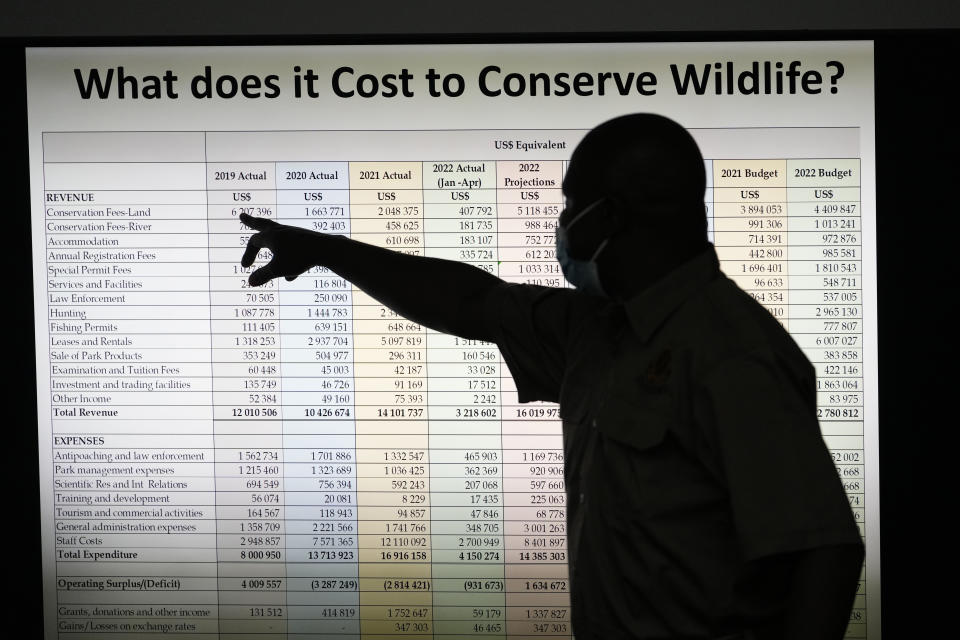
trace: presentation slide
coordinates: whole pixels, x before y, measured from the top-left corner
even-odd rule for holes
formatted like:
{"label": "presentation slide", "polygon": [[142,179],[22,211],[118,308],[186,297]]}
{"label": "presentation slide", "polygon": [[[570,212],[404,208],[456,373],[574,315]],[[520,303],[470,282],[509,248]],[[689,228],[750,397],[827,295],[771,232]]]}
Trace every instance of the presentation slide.
{"label": "presentation slide", "polygon": [[563,451],[557,404],[520,402],[497,345],[439,334],[399,316],[325,268],[251,288],[246,277],[270,257],[266,250],[249,270],[239,263],[251,231],[237,220],[242,212],[411,253],[469,263],[511,282],[567,287],[554,253],[557,216],[565,204],[560,186],[572,151],[588,130],[611,117],[634,112],[662,113],[687,127],[702,149],[706,167],[705,211],[722,270],[783,324],[816,368],[819,422],[868,551],[846,637],[880,639],[874,92],[872,42],[756,42],[44,48],[26,50],[45,628],[46,638],[363,638],[571,638]]}

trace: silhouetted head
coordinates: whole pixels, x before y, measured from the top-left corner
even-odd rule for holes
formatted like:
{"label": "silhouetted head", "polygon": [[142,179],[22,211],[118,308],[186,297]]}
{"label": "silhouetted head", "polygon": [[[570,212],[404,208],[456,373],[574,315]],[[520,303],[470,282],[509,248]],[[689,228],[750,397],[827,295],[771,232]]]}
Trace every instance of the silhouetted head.
{"label": "silhouetted head", "polygon": [[[657,271],[657,266],[672,267],[656,256],[680,255],[685,259],[703,250],[707,243],[704,198],[706,183],[704,160],[694,139],[681,125],[661,115],[642,113],[617,117],[598,126],[587,134],[573,152],[563,184],[567,205],[559,220],[560,226],[568,226],[569,254],[575,258],[590,259],[606,239],[610,239],[609,248],[604,248],[601,255],[615,250],[624,253],[628,241],[634,248],[636,269],[644,272]],[[612,280],[612,270],[608,267],[604,280]]]}

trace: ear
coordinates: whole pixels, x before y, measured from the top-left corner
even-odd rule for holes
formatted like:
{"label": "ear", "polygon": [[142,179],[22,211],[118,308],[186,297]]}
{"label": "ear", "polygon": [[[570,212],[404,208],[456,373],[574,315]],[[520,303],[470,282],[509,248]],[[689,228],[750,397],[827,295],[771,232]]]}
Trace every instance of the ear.
{"label": "ear", "polygon": [[631,213],[621,198],[617,195],[609,195],[605,199],[602,205],[604,209],[602,214],[613,233],[619,233],[626,229],[629,225]]}

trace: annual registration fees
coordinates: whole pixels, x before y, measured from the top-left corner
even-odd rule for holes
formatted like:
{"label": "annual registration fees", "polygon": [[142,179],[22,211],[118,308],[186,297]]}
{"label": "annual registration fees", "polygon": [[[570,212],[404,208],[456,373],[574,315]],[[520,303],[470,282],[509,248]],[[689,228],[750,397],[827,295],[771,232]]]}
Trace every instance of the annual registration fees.
{"label": "annual registration fees", "polygon": [[[553,245],[565,163],[583,131],[45,133],[43,137],[50,384],[53,478],[58,624],[63,637],[119,637],[163,630],[168,636],[369,638],[558,637],[570,636],[562,446],[556,405],[521,403],[496,346],[435,333],[404,319],[324,268],[250,289],[238,260],[251,233],[236,220],[242,212],[415,254],[467,262],[509,281],[564,287]],[[821,427],[862,529],[864,493],[860,186],[857,138],[826,131],[818,157],[794,157],[787,151],[816,130],[694,131],[707,158],[705,210],[723,270],[785,325],[816,367]],[[865,638],[863,581],[848,636]]]}

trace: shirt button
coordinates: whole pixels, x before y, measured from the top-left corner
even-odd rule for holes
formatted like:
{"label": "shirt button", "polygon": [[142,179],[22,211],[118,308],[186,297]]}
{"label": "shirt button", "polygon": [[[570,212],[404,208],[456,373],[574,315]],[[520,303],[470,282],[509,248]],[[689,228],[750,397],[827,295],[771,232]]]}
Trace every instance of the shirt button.
{"label": "shirt button", "polygon": [[585,501],[585,494],[581,493],[580,493],[579,497],[579,501],[582,505]]}
{"label": "shirt button", "polygon": [[592,425],[595,429],[597,426],[597,422],[596,418],[593,418],[592,421]]}

